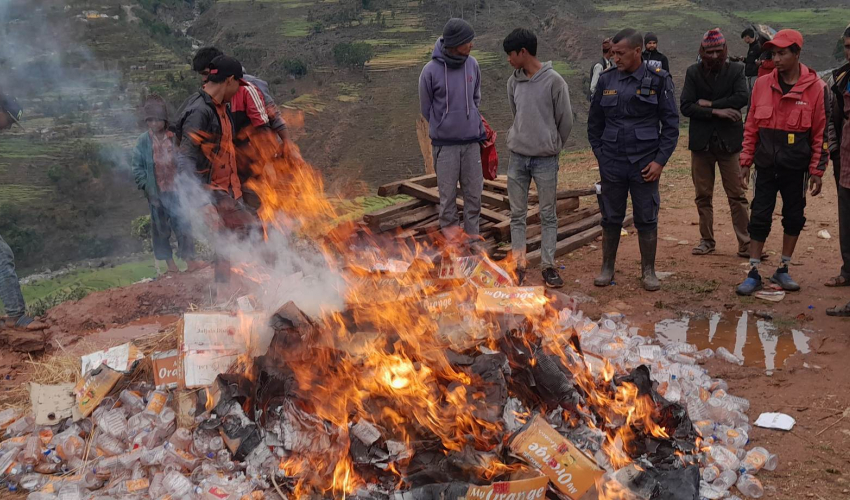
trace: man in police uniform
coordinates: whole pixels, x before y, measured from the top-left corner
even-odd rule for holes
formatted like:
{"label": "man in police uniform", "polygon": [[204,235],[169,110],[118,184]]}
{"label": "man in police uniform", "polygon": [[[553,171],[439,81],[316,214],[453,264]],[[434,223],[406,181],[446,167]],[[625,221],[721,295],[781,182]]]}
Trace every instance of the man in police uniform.
{"label": "man in police uniform", "polygon": [[659,290],[660,285],[655,273],[655,262],[657,242],[657,223],[660,203],[659,180],[663,169],[676,147],[679,133],[679,117],[675,102],[673,82],[667,71],[660,68],[648,68],[641,56],[643,37],[633,29],[624,29],[614,37],[612,53],[616,67],[608,70],[602,74],[592,101],[588,119],[588,138],[599,164],[601,187],[599,200],[603,218],[603,259],[602,272],[594,281],[595,286],[608,286],[614,277],[616,255],[627,205],[627,197],[631,192],[635,224],[638,233],[641,256],[642,284],[647,291]]}

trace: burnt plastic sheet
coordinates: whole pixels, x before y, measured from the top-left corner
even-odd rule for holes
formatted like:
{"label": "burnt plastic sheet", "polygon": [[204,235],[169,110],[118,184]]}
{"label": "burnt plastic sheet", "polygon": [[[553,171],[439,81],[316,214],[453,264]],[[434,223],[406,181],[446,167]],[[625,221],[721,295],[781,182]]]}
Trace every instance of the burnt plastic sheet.
{"label": "burnt plastic sheet", "polygon": [[700,479],[699,468],[696,464],[683,468],[673,468],[669,469],[651,468],[646,471],[646,474],[654,479],[658,484],[658,490],[651,500],[699,500],[699,483]]}

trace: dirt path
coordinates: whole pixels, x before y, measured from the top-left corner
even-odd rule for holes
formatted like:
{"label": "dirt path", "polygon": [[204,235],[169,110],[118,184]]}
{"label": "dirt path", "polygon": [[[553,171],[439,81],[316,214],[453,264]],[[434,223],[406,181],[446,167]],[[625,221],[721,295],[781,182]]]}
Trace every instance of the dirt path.
{"label": "dirt path", "polygon": [[[780,456],[780,467],[774,472],[763,471],[759,476],[766,486],[766,497],[784,500],[850,498],[850,416],[822,433],[850,406],[850,370],[846,367],[850,354],[850,320],[826,317],[825,308],[850,301],[850,288],[826,288],[822,284],[840,270],[836,194],[831,169],[826,176],[822,196],[808,199],[807,220],[790,271],[803,287],[777,304],[735,296],[734,287],[746,277],[746,261],[735,256],[736,244],[728,206],[718,178],[714,201],[717,254],[700,257],[691,256],[691,248],[699,241],[698,216],[693,200],[689,153],[681,145],[662,175],[662,205],[659,230],[658,270],[675,273],[662,282],[662,291],[652,293],[643,291],[639,283],[639,253],[634,228],[629,228],[629,236],[622,239],[617,264],[616,285],[602,290],[591,285],[601,263],[601,242],[588,246],[560,260],[567,290],[585,293],[591,300],[584,309],[593,316],[612,310],[623,311],[634,325],[662,333],[670,323],[664,319],[686,317],[679,325],[690,323],[692,332],[673,332],[702,347],[724,347],[734,352],[740,341],[748,366],[740,367],[713,359],[707,366],[712,376],[727,379],[731,393],[751,399],[751,421],[764,411],[786,412],[798,420],[791,433],[754,429],[750,435],[751,443],[764,446]],[[570,154],[561,169],[561,184],[578,187],[590,185],[599,178],[591,152]],[[734,321],[748,311],[749,324],[730,337],[722,335],[722,321],[711,341],[707,321],[697,319],[717,312]],[[778,263],[781,246],[781,217],[775,215],[773,229],[765,249],[771,255],[762,268],[771,274]],[[773,317],[774,330],[754,318],[755,314]],[[824,228],[833,236],[826,241],[815,234]],[[771,377],[765,372],[771,360],[775,366]],[[809,354],[792,354],[801,347]],[[530,276],[539,283],[539,275]]]}

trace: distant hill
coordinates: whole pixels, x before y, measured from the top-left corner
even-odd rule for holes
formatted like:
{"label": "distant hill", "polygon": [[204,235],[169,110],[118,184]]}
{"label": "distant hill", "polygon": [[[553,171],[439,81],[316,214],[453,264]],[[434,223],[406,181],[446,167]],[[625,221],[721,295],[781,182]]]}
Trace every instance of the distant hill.
{"label": "distant hill", "polygon": [[[640,6],[624,0],[593,2],[542,0],[106,0],[11,0],[0,3],[4,43],[0,50],[0,86],[18,96],[26,110],[23,130],[0,134],[0,232],[13,245],[24,267],[139,250],[139,242],[130,236],[131,220],[148,212],[145,200],[132,184],[127,161],[129,150],[142,128],[135,109],[147,93],[161,93],[176,108],[199,84],[187,65],[195,46],[213,44],[240,59],[249,72],[268,80],[279,105],[304,113],[304,127],[295,134],[306,158],[325,173],[331,187],[347,194],[366,192],[381,183],[423,172],[414,123],[418,115],[417,80],[446,19],[460,15],[472,23],[477,32],[474,55],[483,69],[482,111],[499,134],[499,150],[506,167],[505,135],[511,121],[504,87],[511,70],[500,45],[504,36],[518,25],[534,29],[540,39],[539,57],[551,61],[570,84],[573,107],[578,119],[569,143],[571,150],[586,147],[587,73],[599,54],[599,41],[626,26],[658,33],[661,51],[668,55],[677,86],[695,57],[703,32],[717,26],[727,35],[732,55],[746,53],[738,33],[751,21],[800,29],[806,38],[803,61],[819,70],[835,66],[837,37],[850,19],[850,9],[844,0],[787,1],[746,4],[724,0],[660,0]],[[348,43],[368,44],[374,55],[362,70],[342,67],[334,59],[334,47]]]}

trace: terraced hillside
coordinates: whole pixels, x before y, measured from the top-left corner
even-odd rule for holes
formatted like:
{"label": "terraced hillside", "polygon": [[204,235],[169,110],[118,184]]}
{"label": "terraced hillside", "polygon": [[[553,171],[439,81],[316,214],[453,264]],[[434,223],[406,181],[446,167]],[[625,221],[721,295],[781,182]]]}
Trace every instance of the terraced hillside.
{"label": "terraced hillside", "polygon": [[[141,130],[135,110],[144,95],[153,92],[165,95],[175,107],[196,88],[197,80],[187,67],[193,46],[213,44],[239,58],[250,72],[268,80],[279,104],[303,113],[304,125],[294,133],[306,157],[325,173],[331,187],[346,196],[364,194],[380,183],[421,173],[423,166],[415,131],[418,77],[448,16],[464,16],[477,30],[475,53],[483,73],[482,111],[499,134],[501,157],[506,165],[504,139],[511,120],[504,88],[510,72],[500,44],[505,34],[518,25],[534,28],[541,40],[539,55],[567,79],[577,120],[568,148],[575,150],[586,147],[585,133],[587,72],[599,53],[599,40],[627,26],[658,32],[662,50],[670,59],[675,82],[680,85],[686,67],[694,61],[703,31],[718,26],[726,33],[732,54],[744,55],[746,48],[737,35],[750,22],[764,22],[776,28],[797,27],[806,37],[803,61],[819,70],[835,66],[837,36],[850,20],[850,7],[840,0],[780,1],[746,5],[728,0],[660,0],[637,7],[624,0],[589,2],[549,0],[218,0],[12,0],[0,4],[4,38],[0,61],[4,68],[0,86],[13,89],[26,109],[25,129],[0,134],[0,232],[13,244],[24,267],[139,249],[130,232],[130,222],[148,209],[140,193],[133,188],[127,164],[128,150]],[[350,43],[367,45],[372,55],[362,68],[334,60],[336,46]]]}

